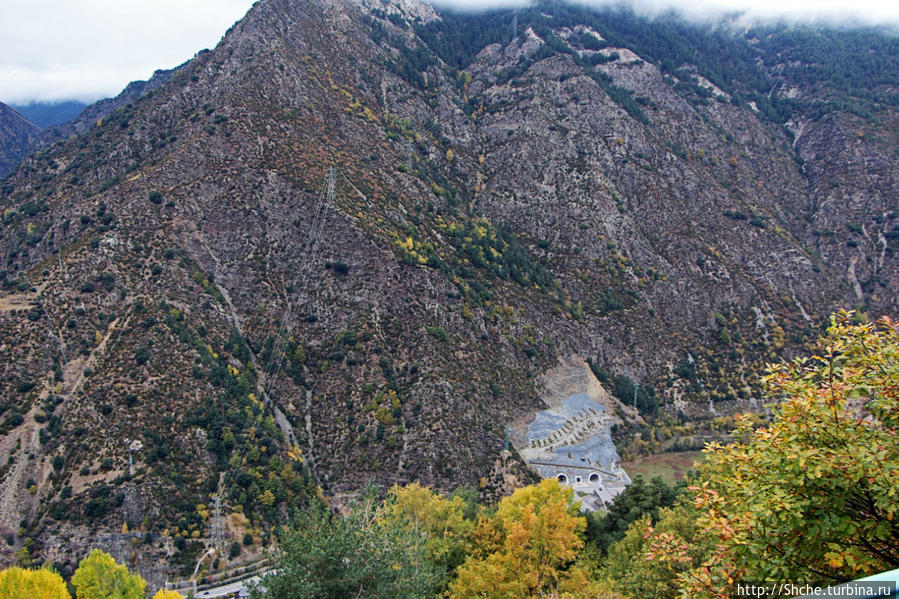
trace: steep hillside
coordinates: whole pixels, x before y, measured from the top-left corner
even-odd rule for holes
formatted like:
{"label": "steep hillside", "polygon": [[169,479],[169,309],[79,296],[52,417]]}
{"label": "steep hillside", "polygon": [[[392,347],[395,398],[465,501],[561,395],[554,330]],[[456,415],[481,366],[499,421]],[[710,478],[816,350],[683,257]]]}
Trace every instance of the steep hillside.
{"label": "steep hillside", "polygon": [[787,51],[809,41],[781,28],[761,35],[653,24],[619,13],[596,14],[561,6],[477,16],[442,15],[416,2],[262,0],[211,52],[201,53],[155,90],[114,111],[93,128],[28,158],[2,186],[0,329],[3,469],[0,523],[10,548],[71,566],[83,547],[102,544],[159,580],[168,564],[189,569],[211,527],[210,496],[222,491],[231,539],[251,526],[261,541],[264,529],[320,487],[338,499],[370,479],[383,484],[414,480],[448,489],[464,482],[492,496],[529,477],[516,453],[503,453],[506,426],[540,410],[545,374],[570,355],[590,360],[599,379],[629,404],[635,380],[645,435],[630,450],[691,446],[708,418],[758,406],[757,376],[766,361],[801,353],[833,309],[844,306],[896,313],[896,91],[889,37],[866,33],[886,48],[885,74],[863,90],[840,80],[826,62],[816,71]]}
{"label": "steep hillside", "polygon": [[4,104],[0,103],[0,178],[6,176],[25,155],[40,133],[40,128],[29,121],[15,110]]}

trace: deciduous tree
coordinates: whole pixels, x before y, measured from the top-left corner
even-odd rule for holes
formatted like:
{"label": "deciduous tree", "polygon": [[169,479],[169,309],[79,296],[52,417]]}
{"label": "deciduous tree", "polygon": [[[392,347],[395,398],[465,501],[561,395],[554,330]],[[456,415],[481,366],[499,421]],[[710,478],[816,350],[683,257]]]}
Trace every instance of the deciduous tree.
{"label": "deciduous tree", "polygon": [[819,341],[816,356],[773,367],[766,380],[771,398],[783,398],[768,426],[753,429],[750,419],[739,419],[735,443],[726,447],[712,447],[699,484],[693,490],[698,505],[705,514],[700,523],[720,530],[737,562],[754,578],[841,581],[899,567],[899,423],[899,325],[886,318],[875,324],[853,325],[849,313],[835,315],[825,337]]}
{"label": "deciduous tree", "polygon": [[280,549],[274,558],[276,565],[272,573],[264,577],[261,585],[266,591],[254,590],[253,597],[271,599],[340,599],[351,597],[411,599],[434,596],[438,579],[433,565],[427,558],[423,534],[388,524],[381,518],[374,498],[369,495],[359,502],[346,517],[334,514],[317,502],[298,515],[294,526],[283,531]]}
{"label": "deciduous tree", "polygon": [[431,561],[451,572],[462,563],[472,548],[472,535],[475,525],[469,504],[460,496],[444,497],[417,483],[413,483],[402,487],[396,486],[391,489],[380,516],[385,524],[423,533],[426,538],[425,544]]}
{"label": "deciduous tree", "polygon": [[500,502],[492,526],[482,522],[478,527],[477,538],[486,539],[491,546],[487,551],[476,552],[459,568],[457,577],[450,586],[450,597],[460,598],[476,596],[508,599],[534,597],[543,594],[571,597],[595,593],[584,571],[574,563],[583,544],[582,535],[586,525],[585,519],[578,515],[578,506],[573,503],[573,491],[568,487],[562,487],[553,478],[536,485],[520,489]]}
{"label": "deciduous tree", "polygon": [[71,599],[65,583],[60,575],[53,571],[48,569],[29,570],[18,567],[12,567],[0,572],[0,596],[4,599]]}
{"label": "deciduous tree", "polygon": [[120,565],[108,554],[95,548],[86,558],[82,559],[72,578],[72,584],[76,587],[76,599],[144,599],[146,583],[139,575],[130,573],[124,565]]}

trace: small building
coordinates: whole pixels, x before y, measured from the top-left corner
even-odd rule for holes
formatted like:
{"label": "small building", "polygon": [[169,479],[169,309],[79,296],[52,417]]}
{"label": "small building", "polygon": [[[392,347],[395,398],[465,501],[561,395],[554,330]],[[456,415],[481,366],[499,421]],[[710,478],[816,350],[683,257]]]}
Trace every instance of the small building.
{"label": "small building", "polygon": [[573,489],[576,499],[581,502],[582,508],[586,511],[595,511],[601,509],[608,509],[615,497],[623,491],[631,482],[630,478],[622,468],[614,463],[608,468],[603,468],[592,465],[579,465],[568,462],[533,461],[529,464],[535,468],[542,478],[555,478],[561,483],[569,486]]}

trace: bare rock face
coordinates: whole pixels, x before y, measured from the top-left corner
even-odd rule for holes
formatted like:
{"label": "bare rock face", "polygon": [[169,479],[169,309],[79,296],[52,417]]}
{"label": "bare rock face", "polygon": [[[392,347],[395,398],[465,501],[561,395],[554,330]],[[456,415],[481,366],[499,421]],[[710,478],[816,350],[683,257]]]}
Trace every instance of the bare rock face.
{"label": "bare rock face", "polygon": [[[213,495],[222,498],[223,517],[242,517],[258,536],[318,492],[343,497],[370,481],[385,485],[415,480],[447,490],[465,483],[492,497],[534,477],[516,450],[504,454],[506,425],[531,419],[543,405],[544,376],[570,355],[592,362],[606,392],[641,383],[640,416],[651,426],[699,420],[761,406],[758,376],[767,361],[801,354],[834,309],[858,305],[872,315],[897,311],[895,107],[865,92],[873,119],[848,111],[827,79],[813,80],[740,33],[695,38],[749,59],[717,66],[699,51],[661,50],[641,36],[648,24],[609,14],[527,11],[472,17],[447,16],[414,2],[261,0],[212,50],[183,65],[150,94],[135,95],[85,131],[29,157],[0,186],[0,348],[0,463],[0,531],[8,542],[4,560],[20,549],[72,568],[87,542],[130,551],[129,560],[157,578],[191,570],[214,526]],[[877,94],[890,94],[888,69]]]}
{"label": "bare rock face", "polygon": [[40,134],[40,128],[29,121],[23,116],[5,104],[0,103],[0,178],[5,177],[26,154]]}

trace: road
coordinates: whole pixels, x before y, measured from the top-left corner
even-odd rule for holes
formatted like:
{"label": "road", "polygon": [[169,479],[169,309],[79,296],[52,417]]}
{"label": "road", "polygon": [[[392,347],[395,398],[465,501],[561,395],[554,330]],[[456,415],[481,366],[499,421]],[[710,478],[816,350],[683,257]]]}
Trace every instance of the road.
{"label": "road", "polygon": [[194,596],[198,599],[212,599],[228,597],[245,597],[249,595],[248,584],[253,583],[257,583],[261,580],[261,576],[253,576],[253,577],[240,581],[217,587],[199,592]]}

